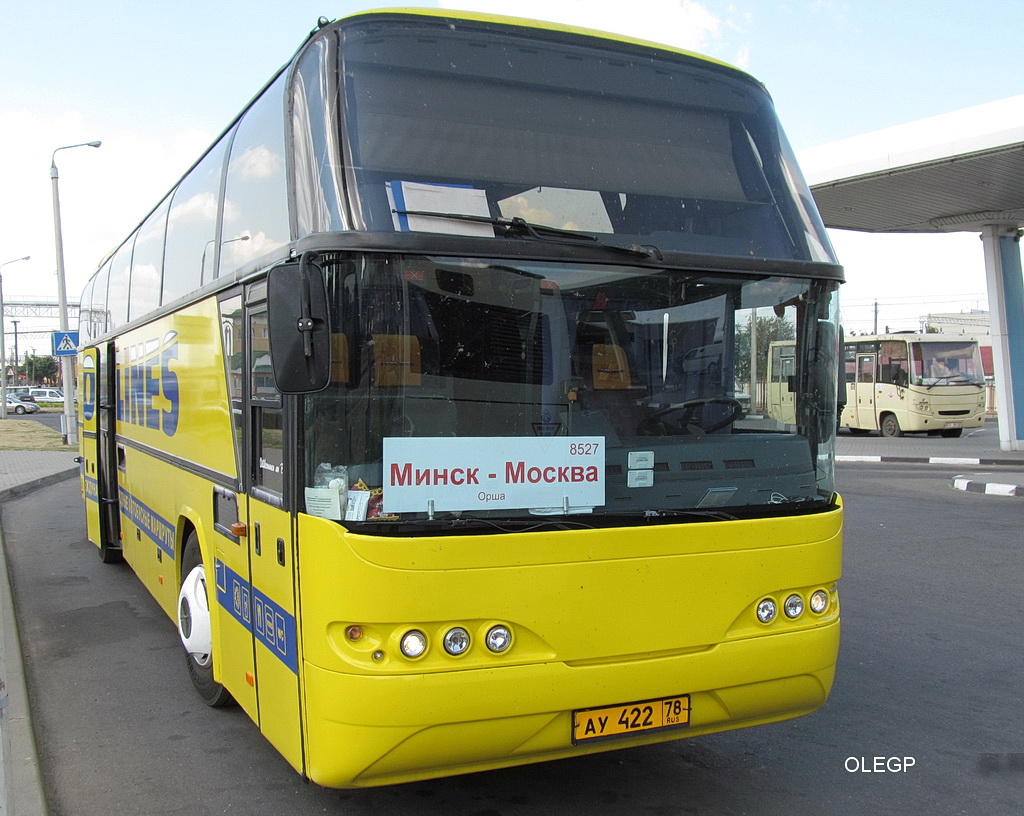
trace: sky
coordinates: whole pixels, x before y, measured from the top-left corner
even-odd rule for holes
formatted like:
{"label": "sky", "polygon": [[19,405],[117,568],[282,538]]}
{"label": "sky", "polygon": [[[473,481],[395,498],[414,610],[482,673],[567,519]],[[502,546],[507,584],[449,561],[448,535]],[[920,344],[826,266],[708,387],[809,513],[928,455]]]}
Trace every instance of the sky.
{"label": "sky", "polygon": [[[50,163],[55,148],[101,139],[101,148],[80,147],[57,152],[68,299],[74,301],[102,258],[122,241],[281,65],[286,63],[321,16],[334,18],[387,4],[355,0],[183,0],[141,3],[136,0],[76,0],[36,3],[0,0],[0,259],[4,298],[57,299]],[[605,0],[480,0],[408,1],[399,5],[455,8],[536,18],[603,30],[697,51],[747,70],[767,86],[797,155],[850,137],[1021,94],[1024,61],[1018,40],[1024,0],[988,0],[982,13],[954,0],[631,0],[627,4]],[[871,330],[878,302],[879,328],[915,329],[924,313],[987,309],[983,253],[977,233],[932,236],[886,236],[830,231],[847,279],[841,298],[843,323],[855,331]],[[25,321],[19,350],[47,353],[48,336],[31,336]]]}

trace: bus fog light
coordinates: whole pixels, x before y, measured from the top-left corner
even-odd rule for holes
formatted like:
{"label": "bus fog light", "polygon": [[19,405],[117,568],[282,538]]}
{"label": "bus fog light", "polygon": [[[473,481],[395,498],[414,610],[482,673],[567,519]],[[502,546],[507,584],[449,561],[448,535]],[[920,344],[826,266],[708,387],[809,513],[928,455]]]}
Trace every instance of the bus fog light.
{"label": "bus fog light", "polygon": [[784,610],[787,617],[791,619],[795,619],[802,615],[804,608],[804,602],[801,596],[793,594],[787,597],[784,606]]}
{"label": "bus fog light", "polygon": [[766,624],[774,620],[777,614],[777,606],[774,600],[770,598],[765,598],[758,604],[756,612],[759,621]]}
{"label": "bus fog light", "polygon": [[811,596],[809,605],[812,612],[816,614],[821,614],[826,611],[829,605],[829,595],[823,590],[817,590]]}
{"label": "bus fog light", "polygon": [[487,648],[494,653],[501,653],[508,649],[511,644],[511,632],[505,625],[498,625],[491,628],[488,632],[485,640]]}
{"label": "bus fog light", "polygon": [[463,627],[455,627],[447,631],[443,639],[443,645],[446,652],[451,655],[459,655],[464,653],[468,648],[470,644],[470,638],[468,633]]}
{"label": "bus fog light", "polygon": [[407,658],[416,658],[420,656],[425,652],[427,645],[426,637],[420,630],[410,630],[403,635],[400,644],[401,651]]}

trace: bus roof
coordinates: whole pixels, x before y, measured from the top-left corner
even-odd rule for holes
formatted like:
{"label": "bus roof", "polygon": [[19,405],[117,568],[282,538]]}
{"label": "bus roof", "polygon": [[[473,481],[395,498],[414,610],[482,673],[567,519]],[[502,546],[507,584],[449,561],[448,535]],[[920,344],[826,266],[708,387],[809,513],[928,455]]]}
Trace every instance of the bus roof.
{"label": "bus roof", "polygon": [[345,22],[370,16],[380,16],[385,17],[403,14],[432,17],[451,18],[459,20],[488,23],[534,29],[547,32],[553,32],[597,38],[622,44],[655,49],[696,59],[717,65],[746,76],[760,85],[758,80],[743,70],[723,61],[698,53],[674,47],[666,44],[605,31],[541,20],[478,12],[428,8],[398,7],[360,11],[331,22],[343,25]]}

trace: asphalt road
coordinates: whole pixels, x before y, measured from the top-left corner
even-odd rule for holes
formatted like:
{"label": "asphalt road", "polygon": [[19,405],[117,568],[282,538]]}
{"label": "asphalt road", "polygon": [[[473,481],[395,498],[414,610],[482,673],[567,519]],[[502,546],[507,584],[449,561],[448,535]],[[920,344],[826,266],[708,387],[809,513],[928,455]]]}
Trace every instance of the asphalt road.
{"label": "asphalt road", "polygon": [[37,413],[22,415],[9,415],[7,419],[30,420],[40,422],[48,427],[59,431],[61,426],[60,422],[62,414],[56,411],[42,411]]}
{"label": "asphalt road", "polygon": [[1024,716],[1020,704],[1024,678],[1020,624],[1024,616],[1020,522],[1024,499],[963,493],[950,488],[951,469],[933,465],[839,465],[839,481],[847,506],[843,634],[839,671],[831,699],[819,713],[790,722],[640,749],[417,784],[361,791],[329,791],[300,780],[237,708],[209,710],[194,696],[173,626],[125,566],[103,565],[85,538],[77,482],[69,481],[4,505],[3,521],[43,773],[51,812],[55,816],[203,814],[481,814],[788,814],[1016,814],[1024,812]]}

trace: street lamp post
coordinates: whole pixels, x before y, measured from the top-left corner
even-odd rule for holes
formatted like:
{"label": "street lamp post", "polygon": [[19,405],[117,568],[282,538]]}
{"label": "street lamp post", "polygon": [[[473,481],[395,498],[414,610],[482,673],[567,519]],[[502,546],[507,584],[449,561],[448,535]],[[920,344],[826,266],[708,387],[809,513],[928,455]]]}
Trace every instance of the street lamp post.
{"label": "street lamp post", "polygon": [[[206,242],[202,255],[201,262],[202,281],[206,283],[207,279],[205,269],[205,263],[208,249],[216,242],[216,239],[212,239]],[[238,241],[246,241],[250,240],[250,235],[241,235],[241,236],[221,241],[221,246]]]}
{"label": "street lamp post", "polygon": [[4,266],[21,261],[29,260],[30,256],[26,256],[19,258],[0,264],[0,419],[7,419],[7,409],[6,405],[7,395],[6,368],[6,354],[4,346],[4,308],[2,278],[2,270]]}
{"label": "street lamp post", "polygon": [[[58,188],[58,171],[55,162],[56,153],[61,150],[85,146],[98,148],[102,145],[100,140],[59,147],[52,152],[50,173],[52,192],[58,286],[60,331],[68,332],[68,324],[63,247]],[[77,430],[75,417],[73,411],[73,371],[70,356],[64,354],[61,358],[62,381],[64,400],[64,411],[62,423],[65,445],[77,445]]]}

